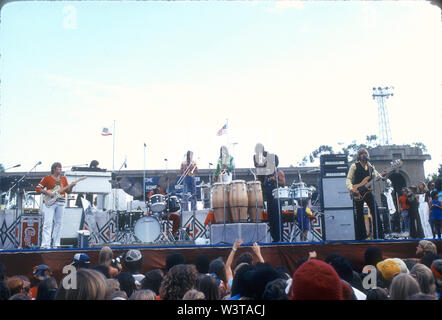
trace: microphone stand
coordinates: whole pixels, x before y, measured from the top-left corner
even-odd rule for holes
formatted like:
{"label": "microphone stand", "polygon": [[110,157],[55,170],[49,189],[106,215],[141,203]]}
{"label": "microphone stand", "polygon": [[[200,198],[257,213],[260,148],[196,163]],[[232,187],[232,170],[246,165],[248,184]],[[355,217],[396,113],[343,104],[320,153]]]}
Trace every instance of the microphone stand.
{"label": "microphone stand", "polygon": [[40,161],[36,164],[35,164],[33,168],[22,176],[8,191],[8,193],[16,187],[17,187],[16,198],[16,210],[15,219],[17,220],[19,216],[18,214],[19,208],[21,211],[22,207],[22,205],[21,200],[19,205],[19,195],[21,191],[22,193],[21,187],[21,183],[37,166],[41,164],[41,161]]}
{"label": "microphone stand", "polygon": [[277,199],[278,215],[278,224],[277,222],[279,237],[278,241],[281,242],[282,240],[282,231],[281,233],[282,226],[281,211],[279,197],[279,184],[278,170],[276,166],[275,167],[275,174]]}
{"label": "microphone stand", "polygon": [[375,190],[374,171],[375,170],[367,158],[367,163],[370,168],[371,166],[371,171],[370,176],[372,183],[373,189],[372,193],[373,205],[374,224],[375,232],[374,232],[376,239],[379,239],[378,224],[378,211],[376,197]]}

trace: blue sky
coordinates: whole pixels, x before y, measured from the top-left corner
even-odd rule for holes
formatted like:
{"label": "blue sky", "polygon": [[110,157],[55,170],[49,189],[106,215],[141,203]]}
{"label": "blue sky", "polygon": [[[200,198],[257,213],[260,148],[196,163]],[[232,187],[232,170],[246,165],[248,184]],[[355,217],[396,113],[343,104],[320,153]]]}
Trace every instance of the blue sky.
{"label": "blue sky", "polygon": [[[395,86],[394,95],[387,103],[393,142],[397,144],[423,142],[434,159],[426,164],[426,173],[435,172],[442,157],[441,137],[442,33],[439,9],[427,2],[307,1],[248,2],[192,1],[124,1],[8,3],[1,11],[0,36],[0,73],[1,85],[0,108],[0,163],[7,167],[20,163],[19,171],[26,171],[39,161],[44,162],[38,170],[48,170],[52,162],[60,161],[66,166],[89,163],[93,159],[99,160],[102,167],[111,169],[113,155],[116,170],[127,157],[128,169],[143,169],[146,152],[146,169],[166,168],[178,168],[187,150],[192,149],[202,169],[217,160],[220,145],[235,142],[231,149],[238,167],[250,167],[255,143],[262,142],[268,150],[279,155],[282,166],[296,165],[303,157],[323,143],[337,147],[339,143],[364,142],[366,135],[378,134],[376,102],[371,97],[373,86]],[[101,137],[102,126],[112,126],[115,119],[115,150],[112,137]],[[229,124],[229,136],[215,136],[227,119]]]}

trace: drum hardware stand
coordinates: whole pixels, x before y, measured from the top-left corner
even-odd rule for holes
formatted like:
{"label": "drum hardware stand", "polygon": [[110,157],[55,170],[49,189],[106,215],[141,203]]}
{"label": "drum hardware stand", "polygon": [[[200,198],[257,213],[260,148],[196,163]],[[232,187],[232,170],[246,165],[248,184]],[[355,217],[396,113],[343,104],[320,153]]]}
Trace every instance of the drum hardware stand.
{"label": "drum hardware stand", "polygon": [[[281,242],[282,236],[282,225],[281,208],[279,198],[279,192],[277,191],[277,198],[278,216],[278,229],[279,237],[278,242]],[[279,187],[279,184],[278,170],[276,166],[275,167],[275,172],[276,188],[278,191]]]}

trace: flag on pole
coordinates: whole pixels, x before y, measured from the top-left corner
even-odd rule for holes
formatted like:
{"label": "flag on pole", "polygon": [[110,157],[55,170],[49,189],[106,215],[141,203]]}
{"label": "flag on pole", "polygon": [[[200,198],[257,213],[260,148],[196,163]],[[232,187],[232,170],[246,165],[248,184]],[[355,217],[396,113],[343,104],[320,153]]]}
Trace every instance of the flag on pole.
{"label": "flag on pole", "polygon": [[102,129],[101,135],[103,136],[107,136],[112,135],[112,134],[109,128],[105,127]]}
{"label": "flag on pole", "polygon": [[220,136],[227,133],[227,122],[219,131],[218,129],[217,136]]}

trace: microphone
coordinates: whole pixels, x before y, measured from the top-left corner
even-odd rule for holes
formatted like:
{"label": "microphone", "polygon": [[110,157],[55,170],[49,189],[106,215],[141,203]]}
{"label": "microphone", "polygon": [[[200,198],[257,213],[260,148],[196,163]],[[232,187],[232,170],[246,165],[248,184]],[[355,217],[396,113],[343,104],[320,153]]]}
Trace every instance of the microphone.
{"label": "microphone", "polygon": [[43,163],[40,161],[35,165],[41,165]]}
{"label": "microphone", "polygon": [[21,166],[21,164],[18,164],[14,166],[11,168],[16,168]]}

